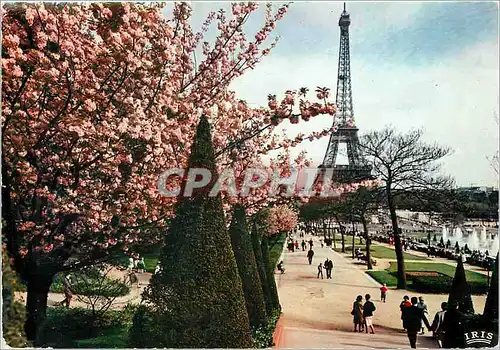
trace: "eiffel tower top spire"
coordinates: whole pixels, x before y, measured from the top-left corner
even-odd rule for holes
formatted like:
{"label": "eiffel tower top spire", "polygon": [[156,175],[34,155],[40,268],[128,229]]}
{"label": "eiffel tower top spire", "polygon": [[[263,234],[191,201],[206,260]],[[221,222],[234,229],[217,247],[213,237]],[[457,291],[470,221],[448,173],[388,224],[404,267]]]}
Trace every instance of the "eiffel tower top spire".
{"label": "eiffel tower top spire", "polygon": [[354,121],[354,115],[352,97],[351,72],[350,65],[350,55],[349,28],[351,21],[349,13],[346,10],[346,4],[344,1],[344,10],[341,15],[339,21],[339,26],[341,31],[340,36],[338,70],[337,83],[336,102],[338,109],[337,114],[336,112],[337,127],[345,126]]}
{"label": "eiffel tower top spire", "polygon": [[[365,179],[370,177],[371,168],[366,163],[359,151],[358,129],[354,124],[354,116],[352,92],[351,80],[350,57],[349,32],[349,27],[351,23],[350,15],[346,10],[346,4],[344,1],[344,9],[339,19],[340,37],[336,100],[337,109],[334,124],[336,131],[332,132],[324,159],[321,168],[333,168],[337,180],[342,181],[352,181],[356,179]],[[345,143],[347,147],[347,151],[348,165],[337,165],[336,161],[339,145],[339,143]]]}

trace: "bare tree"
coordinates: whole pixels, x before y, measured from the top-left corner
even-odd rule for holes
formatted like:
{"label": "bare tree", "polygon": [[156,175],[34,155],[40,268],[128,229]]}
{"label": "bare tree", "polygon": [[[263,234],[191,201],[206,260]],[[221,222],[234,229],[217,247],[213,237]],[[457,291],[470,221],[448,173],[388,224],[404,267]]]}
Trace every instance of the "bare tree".
{"label": "bare tree", "polygon": [[373,168],[373,175],[379,178],[385,182],[385,193],[393,230],[398,269],[397,274],[399,289],[406,289],[406,280],[403,253],[401,245],[401,230],[398,225],[398,219],[396,214],[395,197],[402,195],[412,195],[418,192],[437,190],[450,187],[453,183],[452,178],[439,176],[440,164],[436,162],[450,153],[450,149],[434,144],[427,144],[422,140],[423,130],[413,130],[405,134],[399,133],[393,128],[388,127],[380,131],[373,131],[363,136],[360,141],[360,149]]}

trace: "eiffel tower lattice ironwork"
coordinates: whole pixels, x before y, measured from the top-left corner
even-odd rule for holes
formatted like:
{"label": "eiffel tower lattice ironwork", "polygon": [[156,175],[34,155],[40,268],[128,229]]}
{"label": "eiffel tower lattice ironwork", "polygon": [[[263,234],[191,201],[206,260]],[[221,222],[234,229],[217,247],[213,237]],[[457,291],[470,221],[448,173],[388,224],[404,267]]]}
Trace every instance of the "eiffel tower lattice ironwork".
{"label": "eiffel tower lattice ironwork", "polygon": [[[354,123],[354,117],[352,93],[350,59],[349,32],[349,26],[351,21],[344,2],[344,9],[339,20],[340,36],[339,56],[336,99],[337,111],[333,126],[337,129],[331,133],[326,153],[323,162],[320,166],[321,170],[316,181],[322,181],[326,169],[333,169],[333,178],[335,182],[347,183],[371,178],[371,166],[369,166],[360,153],[359,147],[358,130]],[[340,143],[345,143],[347,150],[348,165],[337,165],[336,162]]]}

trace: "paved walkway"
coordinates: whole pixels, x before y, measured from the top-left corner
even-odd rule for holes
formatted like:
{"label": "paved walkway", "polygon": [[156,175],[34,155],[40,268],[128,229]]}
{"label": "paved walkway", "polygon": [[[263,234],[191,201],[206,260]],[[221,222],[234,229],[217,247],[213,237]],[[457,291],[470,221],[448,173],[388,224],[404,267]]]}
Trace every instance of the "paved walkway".
{"label": "paved walkway", "polygon": [[[276,348],[357,348],[361,347],[382,348],[409,348],[409,344],[405,333],[401,329],[399,304],[404,294],[413,295],[410,291],[398,290],[389,290],[387,303],[380,303],[379,284],[364,272],[366,267],[326,247],[321,248],[318,239],[313,237],[315,253],[312,266],[308,264],[306,252],[301,250],[293,253],[285,252],[283,257],[286,274],[275,274],[283,313],[278,324],[275,336]],[[375,334],[353,333],[352,317],[350,313],[355,296],[370,293],[377,309],[374,316]],[[317,264],[324,262],[327,257],[335,263],[331,280],[317,278]],[[431,317],[438,309],[441,302],[448,298],[444,295],[424,295]],[[437,344],[427,335],[418,337],[418,347],[436,348]],[[482,311],[485,297],[473,297],[475,307]],[[306,242],[312,237],[306,236]]]}

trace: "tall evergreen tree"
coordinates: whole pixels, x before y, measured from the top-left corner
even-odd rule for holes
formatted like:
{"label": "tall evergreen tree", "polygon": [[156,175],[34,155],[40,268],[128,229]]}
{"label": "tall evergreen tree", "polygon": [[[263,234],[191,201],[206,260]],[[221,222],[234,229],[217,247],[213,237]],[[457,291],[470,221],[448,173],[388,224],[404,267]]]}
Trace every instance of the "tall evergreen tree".
{"label": "tall evergreen tree", "polygon": [[496,321],[498,324],[498,297],[499,299],[498,290],[498,286],[499,282],[498,278],[499,258],[498,253],[496,259],[494,266],[492,276],[490,282],[490,286],[486,301],[484,310],[483,315],[484,319],[488,322],[492,322]]}
{"label": "tall evergreen tree", "polygon": [[14,300],[14,292],[18,283],[18,279],[16,274],[11,265],[5,244],[2,249],[2,335],[7,344],[12,347],[17,347],[21,348],[27,346],[27,340],[25,336],[24,325],[26,317],[26,309],[24,305]]}
{"label": "tall evergreen tree", "polygon": [[271,315],[273,311],[273,305],[272,301],[270,297],[270,290],[268,281],[267,276],[267,271],[264,263],[261,246],[261,238],[260,233],[257,227],[257,223],[255,218],[254,218],[251,232],[252,244],[255,257],[260,280],[261,281],[267,314]]}
{"label": "tall evergreen tree", "polygon": [[451,289],[448,300],[448,305],[454,305],[459,304],[459,311],[463,313],[469,314],[473,314],[474,312],[473,304],[471,294],[471,290],[466,280],[466,276],[465,271],[461,257],[460,257],[456,268],[455,275],[453,280]]}
{"label": "tall evergreen tree", "polygon": [[279,298],[276,283],[274,276],[274,266],[271,265],[269,257],[269,252],[268,237],[264,235],[262,239],[261,248],[262,250],[263,262],[266,269],[266,275],[268,283],[269,291],[269,296],[271,305],[273,312],[281,312],[281,306],[279,302]]}
{"label": "tall evergreen tree", "polygon": [[[161,271],[153,276],[150,284],[142,296],[152,309],[159,327],[162,331],[160,347],[207,348],[247,348],[253,346],[242,286],[226,225],[220,196],[209,198],[208,193],[217,179],[215,160],[209,124],[206,118],[202,117],[198,126],[189,161],[189,168],[203,168],[211,171],[213,176],[208,186],[203,189],[195,190],[191,198],[181,197],[176,207],[176,215],[170,225],[166,235],[166,244],[161,256]],[[182,184],[182,194],[186,184]]]}
{"label": "tall evergreen tree", "polygon": [[256,259],[253,249],[250,235],[248,231],[245,209],[241,206],[237,205],[234,210],[232,221],[229,229],[232,245],[238,268],[239,274],[242,280],[243,288],[249,320],[252,327],[258,327],[266,324],[266,311],[262,285],[259,276]]}

